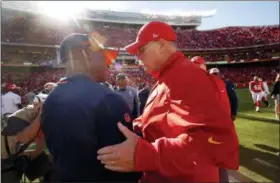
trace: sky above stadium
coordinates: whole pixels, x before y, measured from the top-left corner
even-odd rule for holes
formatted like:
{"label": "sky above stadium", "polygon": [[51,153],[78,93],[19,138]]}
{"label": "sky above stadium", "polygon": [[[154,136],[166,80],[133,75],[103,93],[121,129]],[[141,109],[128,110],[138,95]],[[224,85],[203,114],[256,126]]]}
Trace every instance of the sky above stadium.
{"label": "sky above stadium", "polygon": [[216,13],[211,17],[202,19],[202,23],[199,29],[210,29],[228,26],[239,26],[262,25],[272,25],[279,24],[279,2],[275,1],[203,1],[194,1],[190,2],[186,1],[164,2],[157,2],[155,1],[151,2],[145,1],[140,2],[127,2],[127,4],[131,6],[131,9],[143,9],[147,8],[152,10],[161,11],[168,11],[175,10],[184,12],[185,11],[190,11],[194,10],[199,11],[204,11],[216,9]]}
{"label": "sky above stadium", "polygon": [[178,14],[196,11],[196,12],[215,11],[215,15],[211,17],[202,19],[202,25],[197,29],[203,30],[208,29],[212,29],[229,26],[241,26],[264,25],[272,25],[279,24],[279,1],[75,1],[68,2],[64,1],[50,1],[46,2],[41,1],[43,5],[46,9],[50,10],[53,15],[57,14],[58,16],[80,10],[86,7],[91,9],[124,11],[133,12],[155,12],[161,14]]}
{"label": "sky above stadium", "polygon": [[[209,18],[205,18],[202,20],[202,24],[198,29],[204,30],[207,29],[213,29],[228,26],[240,26],[263,25],[272,25],[279,24],[279,1],[93,1],[91,2],[78,2],[79,6],[73,4],[74,7],[83,7],[85,6],[92,9],[101,9],[108,10],[108,9],[121,11],[138,12],[145,12],[149,11],[156,12],[172,12],[176,13],[196,11],[203,11],[216,10],[215,15]],[[68,4],[70,3],[62,2]]]}

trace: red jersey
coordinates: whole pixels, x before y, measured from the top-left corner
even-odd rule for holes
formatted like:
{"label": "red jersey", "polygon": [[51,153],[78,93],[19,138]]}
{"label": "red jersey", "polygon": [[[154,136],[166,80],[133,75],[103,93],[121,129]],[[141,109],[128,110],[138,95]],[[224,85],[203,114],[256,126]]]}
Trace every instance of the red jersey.
{"label": "red jersey", "polygon": [[250,81],[249,85],[249,89],[250,91],[255,93],[259,93],[263,91],[264,91],[263,84],[263,82],[262,81],[258,81],[252,80],[254,81]]}
{"label": "red jersey", "polygon": [[230,117],[224,108],[218,100],[220,100],[217,88],[207,73],[186,59],[182,53],[178,51],[171,57],[158,73],[153,73],[153,76],[157,78],[158,82],[153,88],[149,96],[142,116],[134,121],[138,123],[133,130],[141,130],[144,139],[139,139],[135,152],[135,170],[144,172],[140,182],[219,182],[219,167],[230,169],[238,169],[239,163],[238,140],[234,125]]}

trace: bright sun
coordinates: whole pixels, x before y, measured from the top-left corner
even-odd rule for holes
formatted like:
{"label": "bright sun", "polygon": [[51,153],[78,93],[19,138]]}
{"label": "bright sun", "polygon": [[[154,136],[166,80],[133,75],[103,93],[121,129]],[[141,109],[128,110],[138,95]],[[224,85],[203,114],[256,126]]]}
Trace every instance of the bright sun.
{"label": "bright sun", "polygon": [[79,13],[84,9],[84,6],[83,6],[77,2],[73,2],[69,1],[70,2],[64,1],[37,1],[36,4],[38,7],[38,11],[48,16],[59,19],[60,20],[65,21],[71,18],[72,18]]}

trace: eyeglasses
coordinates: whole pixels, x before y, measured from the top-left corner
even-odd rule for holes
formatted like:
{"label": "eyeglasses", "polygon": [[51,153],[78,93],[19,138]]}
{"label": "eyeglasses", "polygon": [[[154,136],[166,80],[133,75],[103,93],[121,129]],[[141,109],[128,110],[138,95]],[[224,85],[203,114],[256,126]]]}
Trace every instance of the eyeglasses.
{"label": "eyeglasses", "polygon": [[140,47],[138,50],[137,54],[135,55],[139,56],[145,52],[150,45],[153,45],[151,44],[158,42],[156,41],[152,41],[150,42],[144,46]]}

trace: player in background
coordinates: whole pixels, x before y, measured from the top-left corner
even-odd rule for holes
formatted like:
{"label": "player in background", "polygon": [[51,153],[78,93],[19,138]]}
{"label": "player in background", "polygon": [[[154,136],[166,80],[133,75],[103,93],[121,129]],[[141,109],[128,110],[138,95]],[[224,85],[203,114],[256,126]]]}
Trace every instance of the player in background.
{"label": "player in background", "polygon": [[266,81],[259,77],[258,81],[259,80],[260,83],[261,81],[263,89],[261,96],[262,94],[261,100],[265,103],[268,108],[269,106],[268,97],[270,93],[269,90],[269,88]]}
{"label": "player in background", "polygon": [[[209,74],[217,77],[222,81],[224,82],[226,89],[226,94],[223,93],[222,83],[221,85],[220,83],[221,93],[222,91],[223,100],[226,105],[231,105],[230,106],[230,112],[232,120],[235,121],[237,115],[238,107],[238,99],[235,91],[235,87],[233,83],[228,79],[224,80],[222,80],[219,69],[217,68],[213,68],[209,70]],[[229,100],[229,104],[228,104],[228,100]]]}
{"label": "player in background", "polygon": [[[236,94],[234,85],[231,81],[227,80],[223,80],[220,76],[220,72],[218,68],[213,68],[211,69],[210,69],[209,73],[213,80],[217,85],[221,93],[221,97],[223,104],[223,105],[227,106],[224,108],[227,109],[229,114],[230,114],[233,121],[235,121],[237,113],[238,107],[238,99]],[[195,65],[205,71],[207,71],[207,67],[203,58],[199,56],[196,56],[191,59],[191,60]]]}
{"label": "player in background", "polygon": [[280,120],[280,74],[277,74],[274,85],[273,86],[271,94],[271,98],[275,100],[275,111],[276,119],[279,120]]}
{"label": "player in background", "polygon": [[207,71],[207,67],[203,58],[199,56],[196,56],[192,58],[191,61],[193,63],[198,67],[205,71]]}
{"label": "player in background", "polygon": [[257,112],[260,112],[260,106],[262,98],[262,91],[264,90],[263,88],[262,81],[261,83],[258,79],[258,76],[254,76],[253,80],[249,82],[249,91],[251,92],[253,101]]}

